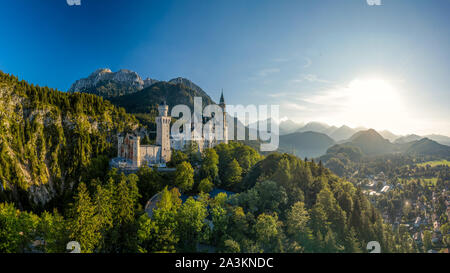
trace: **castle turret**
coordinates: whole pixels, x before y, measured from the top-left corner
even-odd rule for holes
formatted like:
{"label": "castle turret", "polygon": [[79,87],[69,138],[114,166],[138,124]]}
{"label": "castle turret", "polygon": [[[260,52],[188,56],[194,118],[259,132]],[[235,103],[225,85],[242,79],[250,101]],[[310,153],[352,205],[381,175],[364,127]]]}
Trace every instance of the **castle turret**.
{"label": "castle turret", "polygon": [[158,107],[159,115],[156,119],[157,129],[156,144],[161,146],[161,159],[162,163],[166,163],[166,162],[170,161],[171,154],[170,141],[170,126],[171,118],[168,114],[168,105],[163,101]]}
{"label": "castle turret", "polygon": [[228,144],[228,131],[227,116],[225,100],[224,101],[223,89],[222,91],[219,104],[219,105],[222,109],[223,113],[223,126],[222,130],[223,134],[223,140],[219,141],[219,143],[223,143]]}

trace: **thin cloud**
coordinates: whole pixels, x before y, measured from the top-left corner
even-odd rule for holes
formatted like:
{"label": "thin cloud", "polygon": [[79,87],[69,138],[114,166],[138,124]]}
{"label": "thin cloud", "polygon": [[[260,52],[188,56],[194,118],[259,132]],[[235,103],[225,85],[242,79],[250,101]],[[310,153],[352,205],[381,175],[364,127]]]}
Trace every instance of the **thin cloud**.
{"label": "thin cloud", "polygon": [[279,73],[280,71],[280,69],[278,68],[266,68],[268,69],[263,69],[258,72],[257,75],[260,77],[266,77],[272,74]]}
{"label": "thin cloud", "polygon": [[331,82],[325,79],[319,78],[317,75],[313,74],[301,74],[299,78],[293,80],[293,82],[298,83],[302,82],[319,83],[331,83]]}

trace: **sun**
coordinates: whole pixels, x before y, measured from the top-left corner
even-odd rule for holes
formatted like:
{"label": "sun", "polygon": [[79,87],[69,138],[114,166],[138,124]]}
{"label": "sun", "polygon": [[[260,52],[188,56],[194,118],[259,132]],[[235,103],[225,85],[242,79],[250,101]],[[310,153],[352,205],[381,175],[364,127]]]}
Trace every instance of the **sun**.
{"label": "sun", "polygon": [[397,90],[388,82],[382,79],[373,79],[356,79],[349,83],[349,102],[353,108],[358,109],[364,112],[379,112],[382,108],[384,112],[385,110],[389,111],[394,110],[398,107],[400,103],[400,99]]}
{"label": "sun", "polygon": [[374,128],[384,128],[391,127],[393,122],[403,118],[405,114],[405,110],[403,106],[402,99],[398,89],[388,81],[381,78],[356,78],[349,83],[347,88],[345,88],[345,93],[346,100],[344,109],[344,114],[346,117],[359,125],[365,125]]}

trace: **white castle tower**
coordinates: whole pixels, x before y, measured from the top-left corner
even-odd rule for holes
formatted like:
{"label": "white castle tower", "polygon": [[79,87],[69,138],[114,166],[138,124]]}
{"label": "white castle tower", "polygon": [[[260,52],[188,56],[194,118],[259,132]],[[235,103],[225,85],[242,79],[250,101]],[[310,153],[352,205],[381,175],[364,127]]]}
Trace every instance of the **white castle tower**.
{"label": "white castle tower", "polygon": [[223,133],[223,140],[218,141],[218,143],[223,143],[228,144],[228,128],[227,117],[226,106],[223,94],[223,89],[222,91],[219,104],[219,105],[222,109],[223,113],[223,129],[222,127]]}
{"label": "white castle tower", "polygon": [[157,145],[161,146],[161,161],[167,162],[170,161],[171,156],[170,137],[170,129],[171,117],[168,116],[168,106],[164,101],[158,106],[159,116],[155,120],[157,125],[157,129],[156,144]]}

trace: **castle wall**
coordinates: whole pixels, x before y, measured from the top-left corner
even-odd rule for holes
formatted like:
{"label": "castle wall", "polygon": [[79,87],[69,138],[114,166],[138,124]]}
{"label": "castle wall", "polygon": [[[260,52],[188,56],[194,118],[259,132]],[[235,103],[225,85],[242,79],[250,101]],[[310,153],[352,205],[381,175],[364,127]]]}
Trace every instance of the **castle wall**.
{"label": "castle wall", "polygon": [[118,157],[126,159],[132,161],[135,167],[139,167],[140,158],[139,151],[140,147],[139,146],[140,141],[140,137],[131,135],[127,135],[124,137],[120,136],[119,138],[118,136]]}
{"label": "castle wall", "polygon": [[141,145],[140,148],[140,155],[141,165],[155,164],[160,163],[161,153],[161,148],[160,146],[148,145]]}

